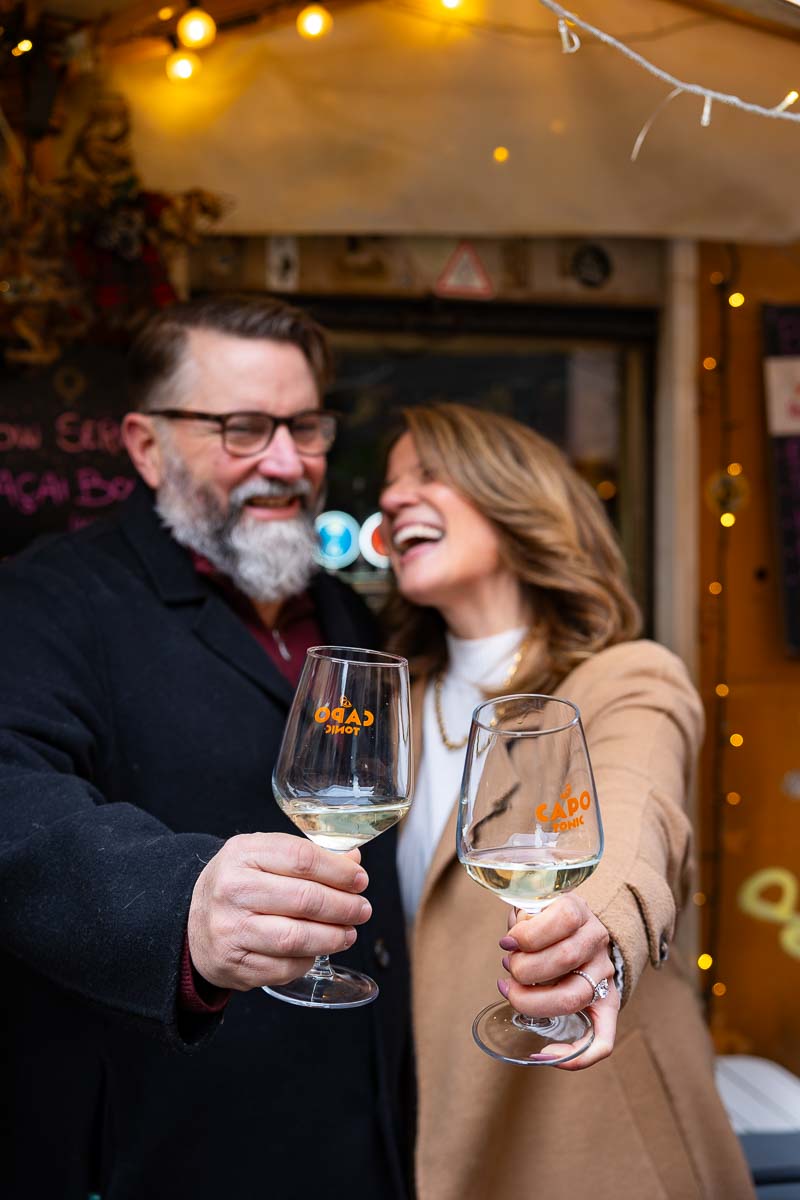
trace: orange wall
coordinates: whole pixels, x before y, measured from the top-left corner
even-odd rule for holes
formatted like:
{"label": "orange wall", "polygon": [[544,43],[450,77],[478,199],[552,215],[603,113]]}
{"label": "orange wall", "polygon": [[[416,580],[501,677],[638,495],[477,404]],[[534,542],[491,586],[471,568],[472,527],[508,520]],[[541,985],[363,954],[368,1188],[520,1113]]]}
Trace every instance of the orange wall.
{"label": "orange wall", "polygon": [[[800,771],[800,659],[789,657],[783,643],[771,469],[762,380],[761,305],[768,303],[800,305],[800,247],[704,246],[700,258],[700,359],[713,355],[719,365],[710,371],[700,366],[701,481],[700,534],[701,592],[700,596],[701,682],[708,720],[700,790],[703,906],[703,949],[713,952],[714,965],[701,975],[706,990],[725,985],[725,994],[710,997],[711,1024],[719,1050],[765,1055],[800,1073],[800,798],[791,797],[787,773]],[[749,493],[736,512],[736,524],[726,531],[719,523],[719,508],[708,494],[715,475],[731,461],[742,463],[744,484]],[[745,294],[745,304],[734,310],[726,299],[735,290]],[[711,580],[723,581],[723,592],[715,597],[707,588]],[[727,683],[730,693],[724,700],[714,694],[717,683]],[[751,905],[743,904],[742,888],[751,880]],[[732,747],[728,738],[738,732],[745,739],[739,748]],[[742,796],[736,805],[725,800],[729,791]],[[752,878],[768,868],[776,875],[758,880]]]}

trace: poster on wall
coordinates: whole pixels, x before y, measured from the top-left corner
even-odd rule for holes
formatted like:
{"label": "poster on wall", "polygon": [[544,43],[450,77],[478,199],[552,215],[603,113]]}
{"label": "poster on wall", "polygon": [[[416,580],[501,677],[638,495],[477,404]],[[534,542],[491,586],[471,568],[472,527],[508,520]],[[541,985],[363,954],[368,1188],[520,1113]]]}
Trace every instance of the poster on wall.
{"label": "poster on wall", "polygon": [[774,504],[777,527],[777,545],[782,584],[782,599],[785,639],[789,653],[800,654],[800,306],[763,306],[764,355],[764,377],[767,429],[772,465]]}

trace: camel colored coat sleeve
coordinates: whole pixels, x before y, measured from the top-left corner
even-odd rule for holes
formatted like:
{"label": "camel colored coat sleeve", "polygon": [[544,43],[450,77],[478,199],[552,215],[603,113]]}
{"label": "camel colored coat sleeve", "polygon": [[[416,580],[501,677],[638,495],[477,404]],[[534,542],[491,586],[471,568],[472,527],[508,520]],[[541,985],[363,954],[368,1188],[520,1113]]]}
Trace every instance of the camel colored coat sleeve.
{"label": "camel colored coat sleeve", "polygon": [[[419,1200],[483,1200],[488,1195],[511,1195],[527,1200],[585,1194],[599,1200],[750,1200],[754,1195],[744,1159],[714,1088],[712,1049],[691,982],[669,946],[689,880],[690,826],[684,806],[703,726],[701,705],[681,662],[653,642],[640,641],[610,648],[577,667],[555,691],[581,708],[605,829],[605,851],[597,871],[578,889],[609,930],[624,956],[625,985],[616,1046],[610,1058],[580,1073],[567,1073],[547,1067],[518,1067],[496,1062],[476,1048],[470,1031],[474,1016],[498,998],[495,982],[502,973],[498,940],[506,931],[507,906],[472,882],[456,859],[456,808],[434,853],[413,931],[412,976],[418,1087],[417,1188]],[[414,693],[418,718],[425,683],[421,680]]]}
{"label": "camel colored coat sleeve", "polygon": [[635,642],[613,647],[576,668],[558,691],[580,707],[594,771],[605,832],[605,851],[597,871],[578,891],[605,925],[622,953],[624,969],[623,1004],[628,1000],[648,961],[658,969],[668,956],[679,907],[684,903],[690,880],[691,827],[685,808],[693,765],[702,739],[704,721],[701,703],[681,660],[652,642]]}

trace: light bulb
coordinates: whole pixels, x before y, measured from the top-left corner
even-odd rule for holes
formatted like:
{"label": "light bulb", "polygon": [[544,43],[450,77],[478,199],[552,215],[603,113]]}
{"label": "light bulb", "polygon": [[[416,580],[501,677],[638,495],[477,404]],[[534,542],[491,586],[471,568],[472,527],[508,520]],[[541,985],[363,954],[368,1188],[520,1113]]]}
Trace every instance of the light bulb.
{"label": "light bulb", "polygon": [[174,82],[185,81],[193,77],[201,68],[201,62],[198,56],[191,51],[185,50],[176,50],[166,59],[165,68],[168,78]]}
{"label": "light bulb", "polygon": [[734,292],[728,296],[728,302],[731,307],[736,308],[741,307],[745,302],[745,296],[740,292]]}
{"label": "light bulb", "polygon": [[703,970],[708,970],[713,964],[713,959],[711,955],[707,953],[703,953],[698,957],[697,962],[698,967]]}
{"label": "light bulb", "polygon": [[312,4],[306,7],[299,13],[296,23],[298,33],[304,38],[313,39],[323,36],[328,33],[333,24],[333,19],[329,11],[321,5]]}
{"label": "light bulb", "polygon": [[509,157],[509,150],[504,146],[497,146],[493,151],[493,158],[498,163],[503,163],[507,161]]}
{"label": "light bulb", "polygon": [[216,24],[211,16],[201,8],[191,8],[184,13],[177,23],[176,32],[179,40],[185,46],[197,49],[210,45],[216,37]]}
{"label": "light bulb", "polygon": [[782,112],[793,105],[800,97],[800,93],[793,88],[776,107],[775,112]]}

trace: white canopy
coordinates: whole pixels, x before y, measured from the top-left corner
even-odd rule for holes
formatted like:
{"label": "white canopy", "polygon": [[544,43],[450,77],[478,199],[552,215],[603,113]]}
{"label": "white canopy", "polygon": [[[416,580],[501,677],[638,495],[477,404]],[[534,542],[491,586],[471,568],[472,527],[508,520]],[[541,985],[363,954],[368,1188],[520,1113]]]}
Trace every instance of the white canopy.
{"label": "white canopy", "polygon": [[[110,83],[127,97],[133,111],[135,156],[145,185],[174,192],[196,185],[231,198],[231,209],[219,228],[237,233],[369,233],[523,235],[613,234],[755,241],[790,240],[800,235],[796,169],[800,156],[800,124],[754,116],[714,103],[709,127],[701,127],[702,99],[684,94],[673,100],[656,118],[635,164],[629,159],[636,136],[671,88],[588,34],[576,54],[564,55],[554,15],[535,0],[466,0],[453,16],[436,0],[387,1],[336,9],[333,32],[314,43],[299,38],[292,24],[228,34],[204,52],[201,74],[184,85],[167,81],[163,59],[115,66]],[[662,69],[682,79],[766,106],[776,106],[791,88],[800,86],[800,42],[664,0],[571,0],[576,14],[618,38]],[[508,161],[497,164],[492,152],[499,144],[509,149]]]}

